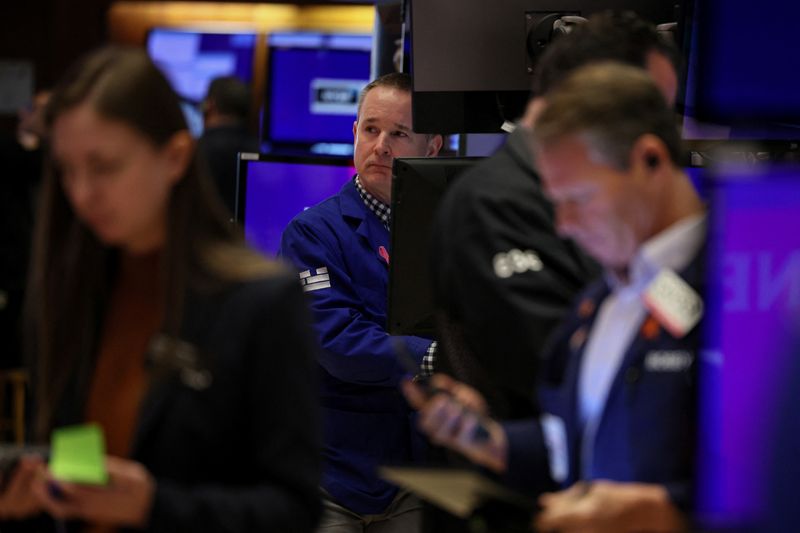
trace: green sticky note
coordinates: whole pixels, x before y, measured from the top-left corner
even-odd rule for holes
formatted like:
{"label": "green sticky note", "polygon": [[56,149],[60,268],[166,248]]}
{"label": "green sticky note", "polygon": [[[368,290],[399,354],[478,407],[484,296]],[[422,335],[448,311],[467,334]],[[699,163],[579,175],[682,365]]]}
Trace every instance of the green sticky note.
{"label": "green sticky note", "polygon": [[49,468],[54,478],[62,481],[86,484],[106,484],[108,480],[108,475],[105,464],[105,446],[102,428],[96,424],[88,424],[64,427],[53,431],[51,439],[51,454]]}

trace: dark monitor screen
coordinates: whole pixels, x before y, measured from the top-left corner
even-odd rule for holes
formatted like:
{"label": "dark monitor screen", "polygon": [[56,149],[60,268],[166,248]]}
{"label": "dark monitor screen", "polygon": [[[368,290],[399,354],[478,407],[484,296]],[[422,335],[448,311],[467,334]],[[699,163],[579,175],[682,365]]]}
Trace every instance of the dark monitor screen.
{"label": "dark monitor screen", "polygon": [[474,157],[459,158],[395,158],[393,173],[391,235],[392,243],[388,295],[388,329],[390,334],[431,336],[434,332],[435,326],[433,318],[434,310],[432,283],[430,273],[430,241],[435,212],[447,186],[463,172],[482,158]]}
{"label": "dark monitor screen", "polygon": [[237,175],[237,192],[236,219],[244,229],[246,239],[259,250],[269,255],[274,255],[279,251],[281,234],[289,222],[302,211],[338,193],[344,183],[353,177],[356,172],[351,160],[343,158],[301,157],[241,153],[239,157]]}
{"label": "dark monitor screen", "polygon": [[266,111],[264,115],[264,138],[277,148],[283,146],[307,147],[315,153],[352,154],[353,133],[351,128],[356,117],[358,96],[370,77],[371,35],[304,33],[276,33],[269,36],[269,82]]}
{"label": "dark monitor screen", "polygon": [[708,192],[705,187],[705,177],[706,169],[702,167],[688,166],[683,168],[684,171],[694,187],[697,193],[706,201]]}
{"label": "dark monitor screen", "polygon": [[528,55],[527,40],[529,30],[535,36],[540,22],[553,13],[587,17],[600,11],[628,9],[657,24],[683,20],[684,0],[504,0],[496,3],[486,0],[460,0],[455,8],[452,0],[418,0],[410,3],[411,72],[414,79],[413,108],[413,123],[415,131],[427,133],[497,133],[504,120],[513,120],[519,117],[524,109],[535,70],[536,53]]}
{"label": "dark monitor screen", "polygon": [[[780,51],[794,36],[780,30],[783,22],[774,25],[754,21],[760,18],[778,19],[774,13],[760,4],[758,9],[726,3],[712,1],[696,3],[685,42],[686,69],[685,86],[679,107],[683,114],[683,138],[689,141],[790,141],[800,139],[800,59],[793,56],[786,63]],[[747,39],[742,37],[741,27],[748,27]],[[796,12],[800,16],[800,7],[791,7]],[[737,29],[729,24],[745,24]],[[766,35],[775,31],[776,36]],[[734,4],[744,4],[738,0]]]}
{"label": "dark monitor screen", "polygon": [[797,22],[800,18],[800,3],[790,0],[767,0],[756,2],[744,0],[705,0],[697,2],[697,71],[699,75],[697,86],[697,110],[702,119],[725,122],[732,121],[762,125],[767,122],[800,126],[800,57],[798,53]]}
{"label": "dark monitor screen", "polygon": [[770,483],[768,478],[774,425],[783,416],[798,417],[796,412],[775,413],[773,400],[787,362],[787,333],[795,330],[800,311],[800,233],[796,230],[800,225],[800,166],[748,166],[718,168],[708,181],[711,205],[704,344],[700,361],[700,395],[697,511],[700,522],[709,530],[762,531],[761,525],[768,514]]}

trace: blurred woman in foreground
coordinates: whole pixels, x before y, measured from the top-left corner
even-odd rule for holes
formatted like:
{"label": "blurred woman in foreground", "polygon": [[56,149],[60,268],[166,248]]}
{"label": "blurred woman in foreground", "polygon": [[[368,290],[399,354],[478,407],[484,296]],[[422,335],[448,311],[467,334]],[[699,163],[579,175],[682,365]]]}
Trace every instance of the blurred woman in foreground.
{"label": "blurred woman in foreground", "polygon": [[0,497],[0,517],[18,522],[0,522],[0,528],[42,528],[30,520],[49,521],[42,513],[83,531],[122,527],[150,531],[313,531],[318,515],[319,448],[312,370],[311,334],[297,277],[248,249],[231,228],[197,157],[174,91],[142,51],[107,48],[91,54],[68,75],[54,93],[49,110],[51,160],[43,188],[29,292],[30,338],[35,341],[33,435],[46,443],[53,428],[72,423],[98,422],[105,431],[110,483],[99,487],[48,480],[41,460],[28,457],[20,463]]}

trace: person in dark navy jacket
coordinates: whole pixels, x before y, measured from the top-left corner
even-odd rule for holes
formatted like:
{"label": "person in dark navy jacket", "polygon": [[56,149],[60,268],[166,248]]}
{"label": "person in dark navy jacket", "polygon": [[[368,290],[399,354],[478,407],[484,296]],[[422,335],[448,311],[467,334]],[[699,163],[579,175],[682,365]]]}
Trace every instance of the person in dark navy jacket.
{"label": "person in dark navy jacket", "polygon": [[[605,268],[605,275],[588,288],[554,336],[542,362],[542,381],[537,390],[544,415],[538,419],[504,424],[466,411],[451,397],[439,395],[428,401],[412,383],[403,383],[409,397],[421,410],[420,426],[435,440],[458,450],[476,462],[508,476],[508,482],[520,488],[539,485],[549,475],[566,489],[543,495],[535,525],[541,531],[672,531],[684,528],[684,512],[691,502],[694,431],[694,369],[702,301],[699,295],[699,265],[705,234],[704,207],[680,166],[680,138],[667,102],[644,70],[619,64],[599,63],[576,70],[548,94],[533,131],[534,152],[545,190],[555,205],[558,233],[573,238]],[[463,403],[480,407],[478,394],[443,377],[434,380]],[[490,438],[474,439],[475,426],[481,418]]]}
{"label": "person in dark navy jacket", "polygon": [[[442,136],[417,134],[411,130],[411,82],[406,74],[390,74],[368,84],[361,94],[358,116],[353,128],[357,176],[343,186],[338,194],[296,216],[283,233],[280,254],[298,267],[303,288],[309,294],[323,351],[319,359],[325,447],[322,488],[326,507],[319,531],[370,531],[370,523],[386,531],[412,532],[419,527],[419,502],[377,477],[377,465],[414,460],[415,431],[410,419],[411,413],[397,386],[406,372],[397,360],[392,337],[386,331],[386,306],[390,243],[389,229],[392,159],[399,156],[435,156],[441,147]],[[419,365],[433,354],[435,346],[429,338],[399,337]]]}

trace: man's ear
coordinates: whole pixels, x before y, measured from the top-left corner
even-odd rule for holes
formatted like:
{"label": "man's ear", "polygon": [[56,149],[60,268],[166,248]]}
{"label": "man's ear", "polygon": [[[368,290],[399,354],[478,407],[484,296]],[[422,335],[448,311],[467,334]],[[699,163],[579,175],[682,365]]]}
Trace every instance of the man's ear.
{"label": "man's ear", "polygon": [[521,124],[529,129],[533,128],[538,117],[542,112],[546,106],[546,102],[544,98],[540,96],[536,96],[529,101],[524,114],[521,120]]}
{"label": "man's ear", "polygon": [[649,133],[640,136],[634,143],[632,148],[629,162],[631,168],[641,169],[650,174],[657,173],[670,165],[671,160],[669,152],[666,145],[659,137]]}
{"label": "man's ear", "polygon": [[178,182],[185,174],[194,152],[195,146],[195,142],[188,130],[181,130],[172,135],[163,149],[168,178],[173,184]]}
{"label": "man's ear", "polygon": [[357,138],[357,130],[358,122],[357,120],[353,122],[353,134],[354,142]]}
{"label": "man's ear", "polygon": [[438,155],[438,154],[442,147],[443,143],[443,139],[442,135],[437,134],[430,138],[428,141],[426,156],[430,157]]}

